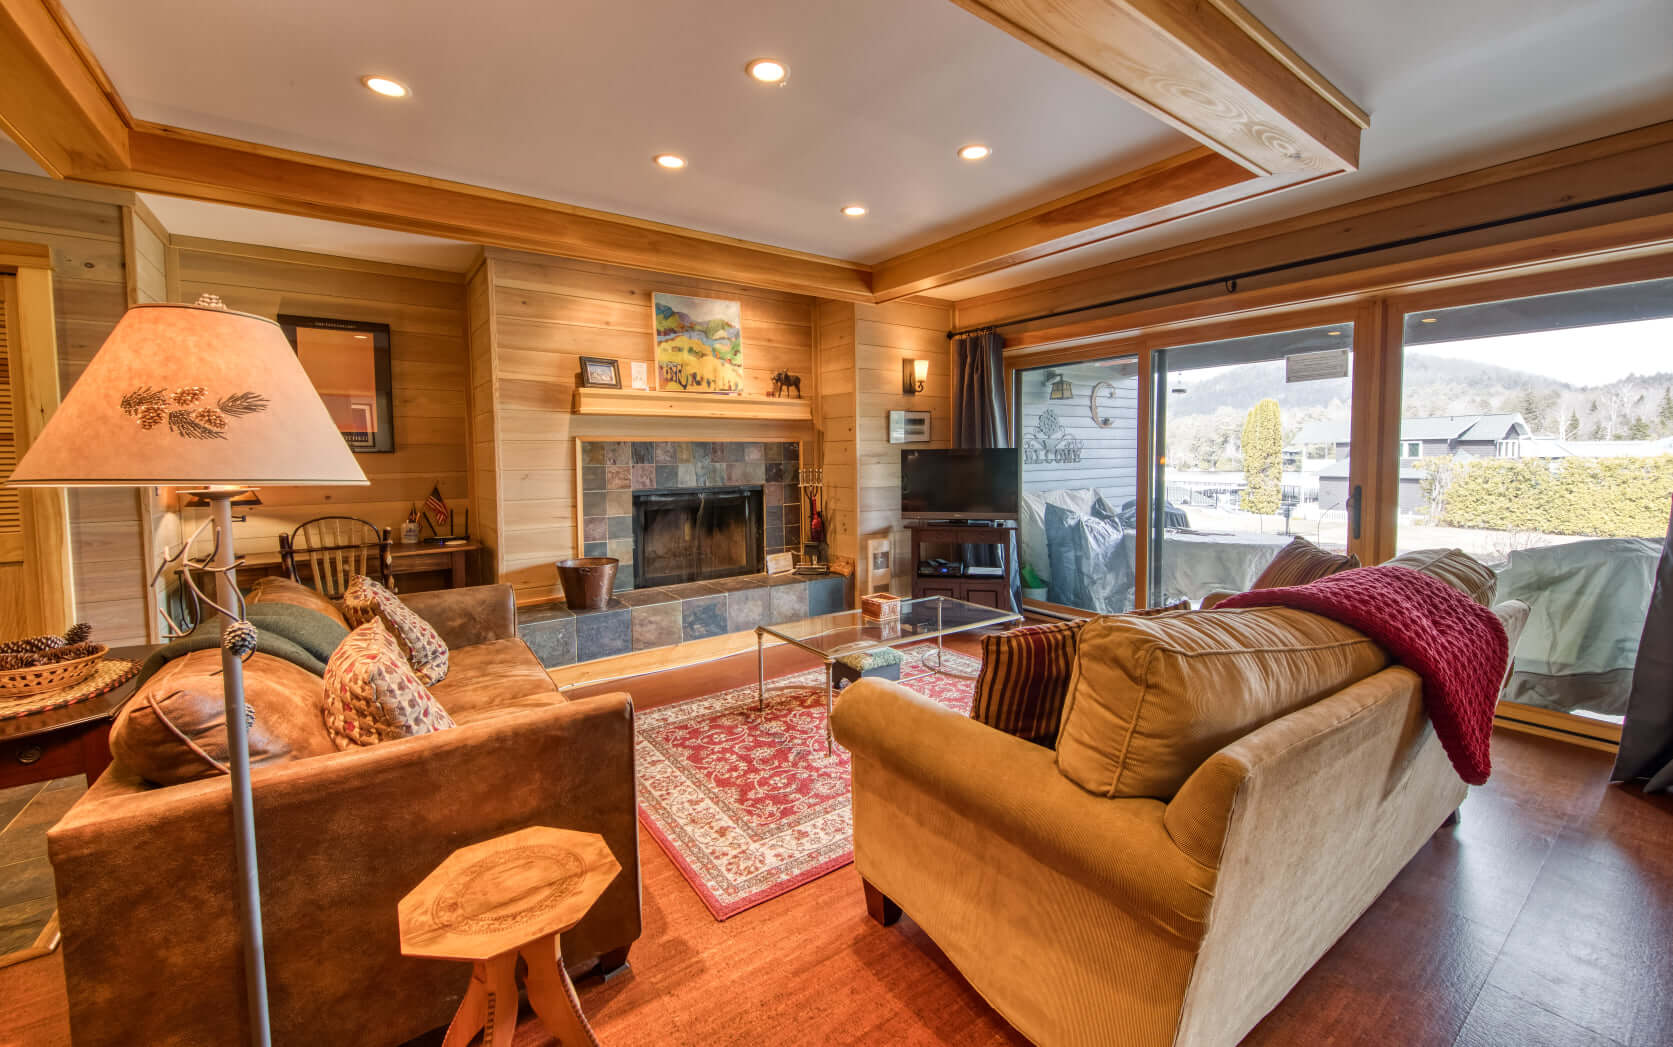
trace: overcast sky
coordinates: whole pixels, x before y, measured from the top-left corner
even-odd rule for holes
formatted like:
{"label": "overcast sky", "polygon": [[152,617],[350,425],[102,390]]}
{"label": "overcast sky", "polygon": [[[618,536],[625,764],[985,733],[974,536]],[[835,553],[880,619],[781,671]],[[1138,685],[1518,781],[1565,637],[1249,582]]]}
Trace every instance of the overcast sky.
{"label": "overcast sky", "polygon": [[1602,386],[1628,376],[1673,372],[1673,317],[1650,320],[1412,346],[1411,353],[1475,361],[1535,373],[1582,387]]}

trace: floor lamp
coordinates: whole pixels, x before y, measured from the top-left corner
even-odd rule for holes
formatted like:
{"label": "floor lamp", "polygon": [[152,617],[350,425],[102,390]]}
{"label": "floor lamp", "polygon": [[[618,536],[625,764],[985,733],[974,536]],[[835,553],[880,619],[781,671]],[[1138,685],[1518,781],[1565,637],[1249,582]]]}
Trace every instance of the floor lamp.
{"label": "floor lamp", "polygon": [[221,614],[223,679],[230,768],[232,833],[251,1043],[265,1047],[270,1040],[241,656],[253,649],[253,630],[240,619],[230,503],[251,488],[287,485],[364,485],[368,482],[278,324],[263,318],[225,310],[213,295],[195,305],[143,305],[130,308],[56,410],[11,477],[12,485],[45,487],[156,486],[188,488],[211,503],[215,534],[216,605]]}

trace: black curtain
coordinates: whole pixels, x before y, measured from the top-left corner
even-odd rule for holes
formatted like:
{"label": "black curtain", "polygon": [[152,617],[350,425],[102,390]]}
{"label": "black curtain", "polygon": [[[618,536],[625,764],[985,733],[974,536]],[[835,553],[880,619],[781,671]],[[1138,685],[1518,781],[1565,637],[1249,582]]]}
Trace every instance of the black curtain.
{"label": "black curtain", "polygon": [[1657,566],[1656,578],[1636,660],[1621,741],[1612,779],[1618,781],[1645,779],[1645,791],[1673,790],[1673,516]]}
{"label": "black curtain", "polygon": [[[1003,338],[997,331],[989,329],[963,335],[956,339],[953,347],[952,378],[953,444],[956,449],[1007,448],[1013,446],[1004,381]],[[1014,611],[1021,609],[1016,535],[1014,530],[1004,551],[1004,563]],[[966,564],[992,566],[997,564],[992,545],[964,546],[962,557]]]}

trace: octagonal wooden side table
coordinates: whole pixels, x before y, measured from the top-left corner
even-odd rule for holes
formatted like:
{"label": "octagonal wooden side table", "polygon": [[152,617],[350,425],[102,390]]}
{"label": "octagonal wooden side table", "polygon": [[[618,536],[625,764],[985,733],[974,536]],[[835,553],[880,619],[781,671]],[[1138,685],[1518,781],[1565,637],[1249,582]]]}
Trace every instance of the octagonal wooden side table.
{"label": "octagonal wooden side table", "polygon": [[583,1013],[559,952],[559,936],[576,925],[621,870],[601,835],[544,827],[533,827],[455,851],[401,901],[398,912],[402,953],[407,956],[472,962],[473,972],[469,988],[447,1032],[443,1047],[464,1047],[482,1030],[484,1047],[510,1047],[515,1030],[519,1000],[515,967],[519,954],[527,964],[524,979],[530,1003],[546,1029],[566,1047],[597,1047],[598,1042]]}

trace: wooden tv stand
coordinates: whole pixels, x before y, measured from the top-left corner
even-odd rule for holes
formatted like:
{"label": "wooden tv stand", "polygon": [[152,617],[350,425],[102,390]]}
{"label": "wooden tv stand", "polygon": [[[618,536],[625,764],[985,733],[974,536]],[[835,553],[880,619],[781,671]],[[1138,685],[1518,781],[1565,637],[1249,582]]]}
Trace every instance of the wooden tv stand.
{"label": "wooden tv stand", "polygon": [[[1011,526],[995,525],[916,524],[908,522],[907,526],[911,532],[912,597],[944,596],[998,609],[1014,609],[1009,572],[1014,571],[1017,557],[1017,529]],[[925,576],[918,574],[918,565],[923,561],[922,546],[927,544],[991,545],[1000,546],[1007,574],[992,576]]]}

